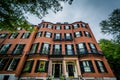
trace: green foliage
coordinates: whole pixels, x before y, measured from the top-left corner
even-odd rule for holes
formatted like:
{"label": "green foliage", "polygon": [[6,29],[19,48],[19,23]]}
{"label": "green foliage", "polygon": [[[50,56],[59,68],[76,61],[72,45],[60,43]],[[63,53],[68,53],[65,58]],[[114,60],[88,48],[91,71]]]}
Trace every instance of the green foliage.
{"label": "green foliage", "polygon": [[105,55],[105,56],[107,59],[110,65],[110,66],[112,69],[114,73],[118,79],[119,80],[120,80],[120,75],[119,77],[120,73],[120,44],[113,42],[109,40],[104,39],[100,39],[102,40],[99,40],[99,44],[101,48]]}
{"label": "green foliage", "polygon": [[113,35],[114,39],[114,41],[117,41],[115,42],[120,43],[120,9],[116,9],[108,16],[110,17],[106,20],[101,21],[100,25],[101,27],[102,32],[105,34],[109,34]]}
{"label": "green foliage", "polygon": [[52,10],[52,11],[56,13],[56,12],[61,11],[63,7],[61,6],[61,2],[69,2],[67,3],[71,4],[73,0],[0,0],[0,28],[1,30],[5,30],[14,31],[19,27],[26,29],[30,28],[31,24],[27,21],[27,16],[24,15],[27,13],[28,13],[36,16],[41,19],[43,17],[47,14],[48,14],[48,11]]}

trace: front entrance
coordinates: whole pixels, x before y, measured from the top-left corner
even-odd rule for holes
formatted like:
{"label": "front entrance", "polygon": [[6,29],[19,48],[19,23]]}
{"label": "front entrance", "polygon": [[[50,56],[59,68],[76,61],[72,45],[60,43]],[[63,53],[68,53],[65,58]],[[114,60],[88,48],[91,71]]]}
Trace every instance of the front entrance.
{"label": "front entrance", "polygon": [[55,78],[59,78],[61,76],[62,72],[62,64],[60,63],[54,63],[52,66],[53,70],[52,68],[52,73]]}
{"label": "front entrance", "polygon": [[72,64],[68,64],[68,73],[69,77],[74,77],[74,68]]}
{"label": "front entrance", "polygon": [[54,77],[60,77],[60,64],[55,64],[55,70]]}

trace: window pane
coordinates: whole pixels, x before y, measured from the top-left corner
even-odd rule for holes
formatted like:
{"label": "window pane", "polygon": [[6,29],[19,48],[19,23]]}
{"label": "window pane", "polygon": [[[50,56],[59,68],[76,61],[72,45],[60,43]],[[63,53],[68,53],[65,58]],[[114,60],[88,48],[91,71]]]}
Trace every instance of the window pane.
{"label": "window pane", "polygon": [[68,29],[71,28],[67,25],[66,24],[65,29]]}
{"label": "window pane", "polygon": [[38,32],[37,35],[37,37],[41,37],[42,33],[43,32]]}
{"label": "window pane", "polygon": [[10,46],[10,44],[4,44],[0,50],[0,54],[4,54],[8,51],[7,50]]}
{"label": "window pane", "polygon": [[52,28],[52,25],[48,24],[47,28]]}
{"label": "window pane", "polygon": [[26,61],[23,71],[24,72],[30,72],[32,68],[33,62],[33,60],[28,60],[30,61]]}
{"label": "window pane", "polygon": [[18,44],[16,47],[14,52],[12,53],[17,54],[22,54],[23,49],[25,44]]}
{"label": "window pane", "polygon": [[73,24],[74,28],[78,28],[78,24]]}
{"label": "window pane", "polygon": [[46,37],[50,38],[51,37],[51,33],[50,32],[46,32]]}
{"label": "window pane", "polygon": [[49,44],[45,43],[43,45],[42,53],[44,54],[48,54],[49,52]]}
{"label": "window pane", "polygon": [[28,38],[30,34],[31,33],[25,32],[27,33],[24,33],[22,38]]}
{"label": "window pane", "polygon": [[9,37],[12,38],[16,38],[18,34],[18,32],[14,33]]}
{"label": "window pane", "polygon": [[56,30],[60,30],[61,26],[57,25],[59,26],[56,26]]}
{"label": "window pane", "polygon": [[8,35],[6,33],[2,33],[1,35],[0,33],[0,38],[4,38]]}
{"label": "window pane", "polygon": [[11,71],[15,70],[17,65],[18,65],[19,58],[16,58],[12,59],[12,60],[7,70]]}

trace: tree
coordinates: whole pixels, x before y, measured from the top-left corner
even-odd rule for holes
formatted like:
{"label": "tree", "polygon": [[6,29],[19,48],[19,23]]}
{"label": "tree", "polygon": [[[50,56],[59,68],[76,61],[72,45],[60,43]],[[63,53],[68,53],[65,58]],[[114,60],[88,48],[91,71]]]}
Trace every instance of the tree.
{"label": "tree", "polygon": [[99,42],[99,44],[101,48],[104,53],[105,57],[107,58],[108,62],[110,65],[110,66],[112,69],[118,80],[120,80],[120,44],[113,42],[109,40],[104,39],[100,39]]}
{"label": "tree", "polygon": [[102,32],[105,34],[109,34],[113,35],[114,39],[114,41],[118,42],[119,44],[120,42],[120,9],[115,9],[110,15],[108,19],[106,20],[101,21],[100,25],[101,27]]}
{"label": "tree", "polygon": [[48,11],[51,10],[56,13],[56,12],[61,11],[63,7],[61,5],[62,2],[69,2],[67,3],[72,4],[72,1],[74,0],[0,0],[0,30],[5,30],[14,31],[19,27],[23,28],[27,30],[33,29],[30,26],[32,25],[26,20],[27,18],[28,17],[23,14],[29,13],[36,16],[41,19],[43,17],[47,14],[48,14]]}

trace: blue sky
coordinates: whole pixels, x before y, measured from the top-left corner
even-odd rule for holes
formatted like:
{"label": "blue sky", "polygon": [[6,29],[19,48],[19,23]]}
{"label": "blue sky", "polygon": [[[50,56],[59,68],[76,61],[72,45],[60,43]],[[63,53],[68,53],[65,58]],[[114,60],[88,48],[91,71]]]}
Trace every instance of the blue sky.
{"label": "blue sky", "polygon": [[42,20],[55,23],[58,22],[62,22],[60,23],[67,22],[72,23],[78,21],[82,21],[88,23],[90,27],[93,32],[94,35],[97,40],[97,41],[102,38],[108,39],[112,39],[110,38],[113,36],[107,35],[102,34],[100,28],[99,23],[103,20],[107,19],[110,14],[114,9],[119,8],[120,8],[120,0],[74,0],[72,4],[73,5],[70,5],[66,3],[62,3],[63,7],[63,10],[58,12],[59,13],[54,14],[56,13],[51,12],[43,18],[42,19],[38,19],[38,18],[32,15],[29,15],[28,20],[31,23],[35,25],[40,24]]}

